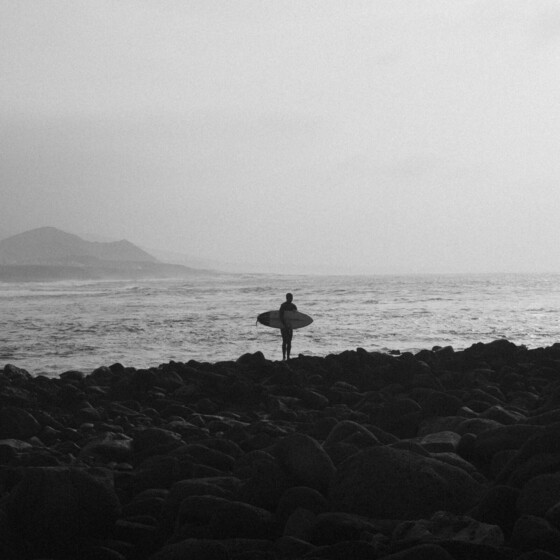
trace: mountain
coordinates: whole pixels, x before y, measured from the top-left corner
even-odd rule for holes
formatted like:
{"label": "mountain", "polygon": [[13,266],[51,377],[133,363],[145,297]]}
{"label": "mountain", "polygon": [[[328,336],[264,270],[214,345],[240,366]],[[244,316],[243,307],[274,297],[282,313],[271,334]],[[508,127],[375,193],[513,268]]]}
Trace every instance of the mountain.
{"label": "mountain", "polygon": [[11,281],[30,280],[128,278],[181,277],[203,272],[199,270],[179,265],[163,263],[147,252],[126,240],[110,242],[99,242],[87,241],[76,235],[62,231],[53,227],[42,227],[9,237],[0,241],[0,280]]}
{"label": "mountain", "polygon": [[25,264],[36,265],[40,264],[51,265],[73,265],[94,264],[99,261],[158,262],[156,258],[126,240],[106,243],[85,241],[76,235],[70,234],[53,227],[42,227],[16,235],[0,241],[0,264],[19,265]]}

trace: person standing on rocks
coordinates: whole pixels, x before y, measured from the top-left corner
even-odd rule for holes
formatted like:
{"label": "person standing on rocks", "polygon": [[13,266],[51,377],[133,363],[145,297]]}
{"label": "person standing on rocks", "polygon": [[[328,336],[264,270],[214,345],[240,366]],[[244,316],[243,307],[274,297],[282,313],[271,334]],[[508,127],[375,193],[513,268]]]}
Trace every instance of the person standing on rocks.
{"label": "person standing on rocks", "polygon": [[286,293],[286,301],[281,304],[279,312],[281,322],[283,326],[281,329],[282,341],[282,348],[283,360],[290,359],[291,345],[293,335],[293,329],[290,325],[289,322],[285,316],[285,311],[297,311],[296,305],[292,303],[293,297],[292,293]]}

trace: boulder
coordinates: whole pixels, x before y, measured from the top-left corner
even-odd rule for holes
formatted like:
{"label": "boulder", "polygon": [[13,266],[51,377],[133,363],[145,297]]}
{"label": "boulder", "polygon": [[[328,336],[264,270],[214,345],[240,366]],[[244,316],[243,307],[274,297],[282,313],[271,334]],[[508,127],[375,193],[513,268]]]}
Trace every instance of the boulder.
{"label": "boulder", "polygon": [[26,370],[18,367],[12,364],[6,364],[4,368],[2,377],[6,379],[11,383],[15,385],[21,385],[33,379],[30,373]]}
{"label": "boulder", "polygon": [[383,557],[383,560],[455,560],[454,557],[438,544],[420,544]]}
{"label": "boulder", "polygon": [[228,472],[232,470],[235,462],[234,458],[227,454],[217,450],[209,448],[200,444],[189,444],[178,448],[170,453],[173,456],[190,458],[193,462],[209,466],[219,470]]}
{"label": "boulder", "polygon": [[326,491],[337,470],[329,456],[318,442],[309,436],[302,434],[294,433],[278,441],[274,449],[274,453],[279,463],[298,484],[322,491]]}
{"label": "boulder", "polygon": [[516,560],[560,560],[560,557],[554,554],[545,551],[540,549],[536,549],[529,552],[524,553],[517,557]]}
{"label": "boulder", "polygon": [[445,511],[438,511],[428,519],[403,522],[394,530],[392,538],[401,541],[432,542],[450,540],[461,541],[469,543],[489,545],[497,548],[504,544],[504,534],[499,526],[484,523],[467,516],[457,516]]}
{"label": "boulder", "polygon": [[212,539],[186,539],[178,543],[167,545],[150,557],[150,560],[184,560],[188,558],[195,560],[230,560],[230,556],[225,546],[221,541]]}
{"label": "boulder", "polygon": [[462,436],[452,431],[444,431],[435,433],[428,434],[419,439],[419,442],[427,451],[436,453],[441,452],[455,452],[457,449]]}
{"label": "boulder", "polygon": [[330,487],[329,498],[333,510],[355,513],[375,518],[392,519],[416,519],[428,516],[439,510],[446,510],[455,513],[463,513],[475,504],[482,491],[482,486],[463,470],[429,457],[425,457],[408,451],[379,446],[369,448],[357,453],[339,465],[337,475]]}
{"label": "boulder", "polygon": [[272,457],[270,461],[265,460],[261,462],[257,462],[252,465],[252,470],[251,475],[242,482],[236,495],[238,500],[263,508],[273,511],[277,508],[280,498],[286,490],[295,484],[290,475]]}
{"label": "boulder", "polygon": [[274,547],[273,551],[276,558],[287,559],[293,559],[302,558],[311,553],[316,547],[305,541],[296,537],[290,536],[282,536],[274,542]]}
{"label": "boulder", "polygon": [[387,402],[378,412],[375,418],[374,423],[384,430],[400,438],[406,438],[415,437],[417,434],[422,415],[422,410],[419,404],[415,401],[409,398],[402,398]]}
{"label": "boulder", "polygon": [[348,540],[338,542],[335,544],[318,547],[313,552],[312,557],[327,560],[347,559],[356,560],[371,560],[378,557],[377,552],[377,547],[363,540]]}
{"label": "boulder", "polygon": [[311,511],[304,508],[298,508],[293,511],[284,524],[282,536],[285,537],[291,537],[303,540],[307,542],[306,532],[314,523],[317,516]]}
{"label": "boulder", "polygon": [[485,461],[490,461],[493,455],[503,450],[519,449],[527,440],[536,434],[542,432],[542,427],[524,424],[518,424],[516,425],[507,425],[498,427],[484,431],[478,435],[475,442],[473,451],[477,457]]}
{"label": "boulder", "polygon": [[512,533],[511,544],[517,549],[524,551],[530,551],[536,549],[541,549],[557,555],[560,553],[560,532],[551,526],[549,522],[539,516],[523,515],[516,522]]}
{"label": "boulder", "polygon": [[501,427],[502,424],[494,420],[483,418],[477,417],[479,418],[469,418],[464,420],[457,426],[456,431],[461,435],[468,433],[472,433],[476,435],[479,435],[485,431]]}
{"label": "boulder", "polygon": [[510,425],[518,423],[526,420],[526,416],[518,412],[506,409],[502,406],[498,405],[494,405],[482,413],[479,417],[494,420],[504,425]]}
{"label": "boulder", "polygon": [[376,531],[373,525],[366,519],[360,516],[341,512],[325,512],[316,516],[304,532],[304,540],[305,540],[317,546],[324,546],[346,541],[359,541],[365,533],[375,533]]}
{"label": "boulder", "polygon": [[177,482],[171,487],[163,505],[162,514],[162,522],[167,531],[171,531],[175,526],[182,502],[186,499],[193,496],[213,496],[222,499],[226,499],[231,498],[232,492],[215,483],[210,479],[190,479]]}
{"label": "boulder", "polygon": [[144,428],[140,429],[134,430],[133,435],[133,449],[135,453],[139,453],[168,444],[172,444],[179,445],[182,441],[181,436],[175,432],[159,428]]}
{"label": "boulder", "polygon": [[70,552],[76,549],[84,539],[105,537],[110,533],[120,512],[120,502],[108,480],[98,477],[76,468],[30,468],[25,471],[23,478],[10,494],[7,506],[8,518],[12,529],[17,536],[30,544],[37,555],[51,555],[55,556],[63,551]]}
{"label": "boulder", "polygon": [[507,486],[500,485],[489,488],[484,494],[477,505],[469,513],[472,517],[482,522],[500,526],[506,536],[510,536],[518,516],[516,508],[516,504],[520,493],[518,489]]}
{"label": "boulder", "polygon": [[316,490],[308,487],[292,487],[285,491],[278,504],[276,511],[276,517],[281,524],[286,522],[290,515],[298,508],[303,508],[316,514],[322,513],[328,510],[328,503],[324,496]]}
{"label": "boulder", "polygon": [[272,513],[264,509],[241,502],[233,501],[225,501],[217,507],[211,516],[208,524],[209,534],[214,538],[222,539],[235,538],[258,539],[266,539],[273,540],[276,535],[275,519]]}
{"label": "boulder", "polygon": [[465,419],[464,417],[456,416],[443,416],[439,417],[430,417],[425,419],[420,423],[417,434],[418,437],[422,437],[432,433],[438,433],[448,431],[450,431],[458,433],[458,427]]}
{"label": "boulder", "polygon": [[560,473],[546,474],[537,476],[525,483],[521,489],[520,494],[517,500],[517,511],[521,514],[543,517],[549,509],[560,501]]}
{"label": "boulder", "polygon": [[452,416],[456,415],[457,411],[462,405],[461,400],[457,397],[450,394],[438,391],[432,391],[422,403],[422,409],[425,416]]}
{"label": "boulder", "polygon": [[132,457],[132,439],[121,434],[110,434],[110,433],[101,438],[96,438],[87,443],[82,449],[80,453],[80,458],[91,457],[105,461],[126,462]]}
{"label": "boulder", "polygon": [[533,435],[520,447],[516,453],[503,469],[495,481],[500,484],[505,483],[512,485],[520,486],[534,476],[556,470],[560,462],[560,421],[545,427],[542,431],[538,431]]}
{"label": "boulder", "polygon": [[380,443],[376,436],[370,431],[362,425],[350,420],[343,420],[334,426],[328,435],[324,443],[325,447],[352,439],[350,443],[365,447],[373,445],[379,445]]}
{"label": "boulder", "polygon": [[0,439],[18,439],[23,440],[39,434],[41,430],[41,426],[31,414],[21,408],[13,406],[5,406],[0,409]]}

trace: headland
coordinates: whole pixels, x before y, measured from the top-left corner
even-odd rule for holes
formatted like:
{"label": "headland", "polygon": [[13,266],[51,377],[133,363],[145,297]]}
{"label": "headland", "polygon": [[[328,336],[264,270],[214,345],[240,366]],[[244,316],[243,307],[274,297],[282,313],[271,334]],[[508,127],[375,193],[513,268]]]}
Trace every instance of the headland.
{"label": "headland", "polygon": [[451,347],[394,355],[359,350],[323,357],[300,356],[287,362],[271,362],[259,352],[221,363],[172,362],[148,369],[136,369],[117,364],[103,366],[88,374],[78,371],[63,372],[58,378],[36,377],[10,364],[0,372],[1,557],[6,559],[175,560],[235,559],[239,560],[328,559],[528,559],[560,558],[560,345],[531,349],[501,340],[455,352]]}

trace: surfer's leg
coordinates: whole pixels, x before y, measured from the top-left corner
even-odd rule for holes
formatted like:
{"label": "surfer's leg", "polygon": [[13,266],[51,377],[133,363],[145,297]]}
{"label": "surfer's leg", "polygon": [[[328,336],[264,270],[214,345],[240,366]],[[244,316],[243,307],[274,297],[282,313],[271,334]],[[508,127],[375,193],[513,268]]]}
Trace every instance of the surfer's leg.
{"label": "surfer's leg", "polygon": [[291,347],[291,343],[293,335],[293,329],[287,329],[286,344],[287,359],[290,359]]}
{"label": "surfer's leg", "polygon": [[[283,360],[286,360],[286,356],[288,344],[288,336],[287,329],[281,329],[282,341],[282,350]],[[288,358],[289,356],[289,350],[288,352]]]}

